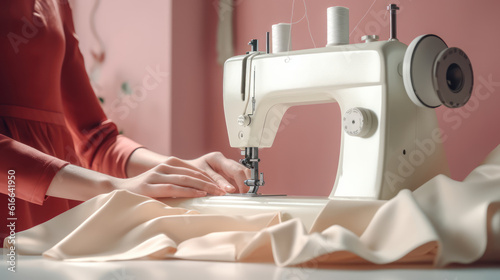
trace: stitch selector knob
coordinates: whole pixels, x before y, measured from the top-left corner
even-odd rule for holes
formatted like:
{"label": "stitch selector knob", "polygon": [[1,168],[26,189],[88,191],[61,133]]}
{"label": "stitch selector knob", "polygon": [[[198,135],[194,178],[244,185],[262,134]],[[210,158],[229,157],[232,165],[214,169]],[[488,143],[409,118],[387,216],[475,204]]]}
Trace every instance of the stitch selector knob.
{"label": "stitch selector knob", "polygon": [[368,110],[363,108],[356,107],[348,109],[343,117],[343,126],[344,130],[348,135],[360,137],[364,137],[368,135],[371,130],[373,121],[373,117],[372,113]]}
{"label": "stitch selector knob", "polygon": [[237,123],[238,121],[238,125],[243,126],[247,126],[251,123],[251,119],[250,116],[246,115],[240,115],[238,118]]}

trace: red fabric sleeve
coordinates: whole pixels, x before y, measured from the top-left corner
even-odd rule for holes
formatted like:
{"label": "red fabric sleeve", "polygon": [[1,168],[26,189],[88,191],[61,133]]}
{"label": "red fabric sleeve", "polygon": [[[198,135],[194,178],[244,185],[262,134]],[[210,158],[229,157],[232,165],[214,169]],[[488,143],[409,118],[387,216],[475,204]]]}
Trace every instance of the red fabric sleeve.
{"label": "red fabric sleeve", "polygon": [[85,69],[83,58],[79,50],[78,43],[74,28],[71,11],[68,5],[61,5],[61,13],[64,23],[64,33],[66,45],[65,56],[62,68],[61,87],[64,113],[75,143],[76,150],[82,160],[84,167],[118,177],[126,177],[125,169],[128,158],[134,150],[141,146],[126,137],[119,135],[116,125],[106,117],[92,88]]}
{"label": "red fabric sleeve", "polygon": [[63,167],[69,163],[41,152],[31,147],[21,143],[1,134],[0,135],[0,173],[5,180],[0,180],[0,192],[8,195],[8,182],[7,178],[9,170],[15,171],[15,191],[16,197],[29,202],[42,205],[47,189],[56,173]]}

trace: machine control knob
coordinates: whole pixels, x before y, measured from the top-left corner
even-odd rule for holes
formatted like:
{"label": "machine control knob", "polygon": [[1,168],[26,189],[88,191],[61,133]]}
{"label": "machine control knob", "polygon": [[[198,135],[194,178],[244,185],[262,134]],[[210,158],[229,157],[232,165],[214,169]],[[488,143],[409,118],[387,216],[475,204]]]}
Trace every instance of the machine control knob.
{"label": "machine control knob", "polygon": [[246,115],[240,115],[238,118],[238,125],[243,126],[248,126],[251,122],[251,120],[250,116]]}
{"label": "machine control knob", "polygon": [[352,136],[363,137],[367,136],[370,132],[372,127],[374,117],[371,111],[367,109],[356,107],[347,110],[343,117],[343,126],[344,130],[347,134]]}
{"label": "machine control knob", "polygon": [[373,41],[378,41],[379,37],[378,35],[365,35],[361,37],[361,40],[366,42],[364,43],[375,42]]}
{"label": "machine control knob", "polygon": [[247,54],[251,53],[252,52],[257,52],[258,50],[258,41],[257,39],[253,39],[247,44],[251,46],[251,52],[247,52]]}

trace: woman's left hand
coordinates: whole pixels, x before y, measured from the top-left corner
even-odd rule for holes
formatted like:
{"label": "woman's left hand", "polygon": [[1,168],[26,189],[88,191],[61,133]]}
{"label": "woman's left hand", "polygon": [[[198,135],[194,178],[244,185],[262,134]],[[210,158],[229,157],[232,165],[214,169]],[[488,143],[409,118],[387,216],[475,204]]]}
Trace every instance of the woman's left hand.
{"label": "woman's left hand", "polygon": [[171,166],[192,169],[197,169],[213,180],[216,185],[227,192],[232,193],[248,193],[249,187],[244,184],[244,181],[250,178],[250,169],[235,161],[228,159],[220,152],[213,152],[192,160],[185,160],[174,157],[169,157],[156,153],[144,148],[140,148],[133,152],[127,163],[127,177],[134,177],[153,168],[159,164],[163,163]]}
{"label": "woman's left hand", "polygon": [[192,160],[185,160],[185,162],[202,170],[215,181],[218,186],[230,193],[248,193],[249,187],[244,184],[244,181],[250,178],[250,169],[235,161],[228,159],[220,152],[213,152]]}

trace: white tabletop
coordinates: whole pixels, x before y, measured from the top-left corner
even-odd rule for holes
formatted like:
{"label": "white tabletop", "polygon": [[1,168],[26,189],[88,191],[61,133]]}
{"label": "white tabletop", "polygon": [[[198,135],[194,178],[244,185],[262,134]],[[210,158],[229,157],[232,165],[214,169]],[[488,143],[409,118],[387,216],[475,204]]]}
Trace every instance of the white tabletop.
{"label": "white tabletop", "polygon": [[319,267],[313,263],[302,266],[281,268],[269,263],[237,263],[175,260],[160,260],[156,261],[146,260],[106,262],[64,262],[48,260],[37,256],[18,256],[17,265],[15,273],[8,271],[5,260],[0,267],[0,279],[6,280],[15,279],[38,279],[65,280],[70,279],[74,280],[85,279],[113,280],[166,279],[201,279],[208,280],[212,279],[293,280],[322,279],[368,279],[372,280],[381,279],[420,279],[453,280],[476,279],[500,279],[500,264],[450,267],[442,269],[436,269],[426,265],[370,266],[360,265],[347,267]]}

